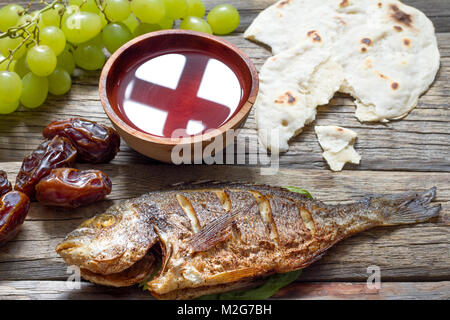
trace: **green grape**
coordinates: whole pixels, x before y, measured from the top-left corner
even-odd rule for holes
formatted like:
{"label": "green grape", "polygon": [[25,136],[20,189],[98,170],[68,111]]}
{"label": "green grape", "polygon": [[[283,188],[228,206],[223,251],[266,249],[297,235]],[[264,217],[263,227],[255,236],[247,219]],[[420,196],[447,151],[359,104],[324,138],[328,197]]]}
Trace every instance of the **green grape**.
{"label": "green grape", "polygon": [[120,23],[111,23],[106,26],[103,30],[103,42],[107,50],[112,54],[123,45],[127,42],[134,38],[131,32],[125,24],[118,22]]}
{"label": "green grape", "polygon": [[187,16],[194,16],[202,18],[204,17],[206,11],[202,0],[187,0],[188,7],[187,12]]}
{"label": "green grape", "polygon": [[165,7],[166,11],[166,17],[173,19],[179,19],[185,17],[187,14],[188,5],[186,1],[187,0],[164,0]]}
{"label": "green grape", "polygon": [[27,108],[36,108],[40,106],[44,103],[47,98],[48,94],[48,79],[45,77],[40,77],[30,72],[22,80],[22,93],[20,98],[20,102]]}
{"label": "green grape", "polygon": [[56,68],[52,74],[48,77],[48,81],[49,87],[48,89],[51,94],[56,95],[63,95],[67,93],[70,89],[72,85],[72,81],[70,75],[65,69],[61,68]]}
{"label": "green grape", "polygon": [[55,4],[54,8],[44,12],[41,15],[42,22],[43,22],[45,26],[55,26],[60,27],[61,17],[65,9],[64,10],[64,5],[57,3],[59,4]]}
{"label": "green grape", "polygon": [[214,34],[223,35],[228,34],[234,31],[239,26],[240,20],[240,16],[238,11],[234,7],[230,5],[225,4],[217,6],[210,11],[207,17],[207,20],[213,30]]}
{"label": "green grape", "polygon": [[62,27],[62,29],[68,41],[74,44],[79,44],[90,40],[96,36],[101,32],[102,26],[101,19],[99,15],[93,13],[87,12],[76,12],[67,18],[65,22]]}
{"label": "green grape", "polygon": [[136,37],[152,32],[161,30],[161,26],[157,24],[151,24],[141,23],[135,30],[133,34],[134,36],[135,37]]}
{"label": "green grape", "polygon": [[103,32],[101,32],[94,38],[82,44],[92,44],[101,47],[103,47]]}
{"label": "green grape", "polygon": [[8,114],[12,113],[18,109],[19,105],[19,100],[16,101],[11,103],[0,100],[0,114]]}
{"label": "green grape", "polygon": [[[0,39],[0,52],[4,57],[8,57],[10,53],[10,50],[14,50],[15,49],[22,43],[23,39],[19,37],[20,38],[15,38],[5,37],[7,38]],[[27,51],[25,44],[24,43],[13,55],[13,59],[17,60],[24,56]]]}
{"label": "green grape", "polygon": [[128,0],[105,0],[104,3],[105,13],[109,20],[113,22],[118,22],[123,21],[128,18],[131,12],[130,4]]}
{"label": "green grape", "polygon": [[159,23],[158,21],[158,25],[162,28],[161,29],[165,30],[172,29],[174,24],[174,20],[170,18],[164,17]]}
{"label": "green grape", "polygon": [[40,44],[46,45],[50,47],[54,52],[58,56],[64,49],[66,45],[66,39],[63,31],[57,27],[53,26],[49,26],[42,29],[41,28],[40,35]]}
{"label": "green grape", "polygon": [[135,30],[139,25],[139,22],[135,15],[132,13],[131,13],[126,20],[122,21],[128,28],[133,34]]}
{"label": "green grape", "polygon": [[49,75],[54,71],[56,67],[57,61],[56,55],[50,47],[46,45],[39,45],[29,49],[27,54],[26,61],[31,71],[36,75],[41,77],[45,77]]}
{"label": "green grape", "polygon": [[19,100],[21,95],[22,90],[22,86],[21,79],[17,73],[13,72],[6,71],[2,71],[0,74],[0,100],[6,103],[13,103]]}
{"label": "green grape", "polygon": [[22,6],[15,4],[9,4],[0,9],[0,31],[5,32],[9,29],[8,28],[14,27],[17,23],[20,17],[20,13],[24,10]]}
{"label": "green grape", "polygon": [[13,70],[22,78],[27,74],[31,71],[30,70],[27,65],[26,60],[26,56],[24,56],[18,60],[17,61],[15,65]]}
{"label": "green grape", "polygon": [[69,5],[74,5],[78,6],[81,10],[85,12],[89,12],[97,14],[100,12],[99,6],[98,8],[96,1],[99,1],[97,0],[69,0]]}
{"label": "green grape", "polygon": [[71,75],[72,75],[76,67],[74,58],[72,54],[72,53],[67,50],[64,50],[57,58],[57,68],[61,68],[65,70]]}
{"label": "green grape", "polygon": [[102,12],[101,12],[98,14],[101,20],[101,23],[102,29],[108,24],[108,20],[106,18],[105,14]]}
{"label": "green grape", "polygon": [[212,34],[212,30],[208,23],[204,20],[198,17],[193,17],[189,16],[184,19],[180,25],[180,29],[197,31],[206,33],[211,34]]}
{"label": "green grape", "polygon": [[144,23],[154,24],[157,23],[163,19],[165,15],[165,9],[164,0],[131,0],[131,9],[134,14]]}
{"label": "green grape", "polygon": [[66,7],[61,21],[60,25],[63,26],[69,17],[75,13],[79,12],[81,11],[79,7],[75,5],[68,5],[70,6]]}
{"label": "green grape", "polygon": [[82,68],[86,70],[97,70],[102,68],[105,62],[105,56],[103,52],[101,47],[95,45],[89,44],[83,44],[78,46],[74,53],[74,58],[77,65]]}

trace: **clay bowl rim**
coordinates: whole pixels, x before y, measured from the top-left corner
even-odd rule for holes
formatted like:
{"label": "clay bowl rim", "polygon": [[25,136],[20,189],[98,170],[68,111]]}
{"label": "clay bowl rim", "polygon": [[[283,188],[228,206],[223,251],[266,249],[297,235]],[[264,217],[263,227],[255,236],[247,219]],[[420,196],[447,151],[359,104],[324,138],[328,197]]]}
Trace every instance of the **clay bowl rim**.
{"label": "clay bowl rim", "polygon": [[[188,144],[197,143],[205,141],[213,141],[213,139],[224,134],[231,129],[238,127],[249,114],[255,102],[259,88],[259,77],[256,68],[249,57],[240,49],[234,45],[218,37],[204,33],[194,31],[182,30],[167,30],[152,32],[138,37],[130,41],[121,47],[109,58],[102,71],[100,78],[99,91],[101,103],[105,112],[110,120],[124,132],[141,140],[158,144],[173,146],[181,144]],[[248,98],[237,113],[224,124],[220,127],[205,134],[181,138],[169,138],[152,135],[133,128],[123,121],[116,113],[110,104],[106,85],[110,71],[120,56],[130,48],[139,43],[147,40],[151,38],[163,37],[167,35],[191,36],[202,38],[228,48],[236,53],[243,61],[250,73],[251,79],[251,89]]]}

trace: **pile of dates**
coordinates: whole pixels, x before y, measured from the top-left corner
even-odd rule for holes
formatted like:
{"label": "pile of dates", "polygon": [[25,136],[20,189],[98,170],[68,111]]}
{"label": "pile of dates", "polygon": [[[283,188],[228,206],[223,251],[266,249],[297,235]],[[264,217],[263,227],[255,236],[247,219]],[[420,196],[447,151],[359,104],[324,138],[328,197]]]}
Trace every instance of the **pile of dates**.
{"label": "pile of dates", "polygon": [[83,171],[73,168],[75,162],[92,163],[92,164],[107,163],[113,159],[120,150],[120,137],[114,129],[95,122],[79,118],[52,122],[44,129],[43,134],[46,139],[32,152],[24,159],[13,190],[5,172],[0,171],[0,246],[13,238],[24,221],[30,207],[30,200],[36,200],[46,205],[72,209],[104,199],[111,192],[112,184],[107,175],[98,170],[87,170]]}

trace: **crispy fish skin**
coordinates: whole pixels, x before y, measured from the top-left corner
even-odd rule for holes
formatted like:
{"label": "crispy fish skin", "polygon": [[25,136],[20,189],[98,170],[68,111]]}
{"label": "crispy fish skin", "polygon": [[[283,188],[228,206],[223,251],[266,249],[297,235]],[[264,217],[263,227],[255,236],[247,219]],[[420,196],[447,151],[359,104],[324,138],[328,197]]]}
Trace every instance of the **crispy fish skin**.
{"label": "crispy fish skin", "polygon": [[[95,222],[105,220],[102,215],[95,217],[70,234],[65,241],[57,247],[57,251],[68,264],[74,264],[94,273],[106,275],[123,271],[141,259],[155,243],[159,243],[162,253],[161,269],[158,275],[148,283],[150,292],[159,299],[186,299],[247,286],[256,281],[271,274],[287,272],[303,268],[318,260],[334,244],[352,235],[377,226],[417,223],[429,220],[439,214],[441,205],[429,206],[436,193],[435,187],[425,192],[386,196],[380,195],[369,196],[357,203],[331,206],[281,188],[257,185],[233,184],[207,184],[181,188],[171,191],[153,192],[110,209],[106,214],[107,218],[114,212],[116,218],[113,223],[104,225]],[[119,250],[111,249],[111,244],[123,243],[124,239],[128,241],[128,249]]]}

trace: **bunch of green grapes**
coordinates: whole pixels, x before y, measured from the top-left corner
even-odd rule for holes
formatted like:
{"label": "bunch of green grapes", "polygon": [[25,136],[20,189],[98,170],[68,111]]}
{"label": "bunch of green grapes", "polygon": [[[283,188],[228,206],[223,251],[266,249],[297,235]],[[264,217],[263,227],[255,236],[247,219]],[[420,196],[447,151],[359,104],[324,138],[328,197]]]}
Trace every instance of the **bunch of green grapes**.
{"label": "bunch of green grapes", "polygon": [[40,0],[43,9],[31,12],[28,5],[26,8],[16,4],[10,4],[0,8],[0,114],[7,114],[16,111],[20,104],[27,108],[37,108],[45,102],[49,93],[55,95],[65,95],[72,87],[72,76],[76,68],[92,71],[101,69],[105,63],[107,53],[111,54],[128,41],[143,34],[155,31],[174,28],[177,19],[181,29],[192,30],[212,34],[223,35],[231,33],[238,27],[240,20],[239,12],[230,5],[220,5],[212,9],[204,20],[206,11],[202,0]]}

